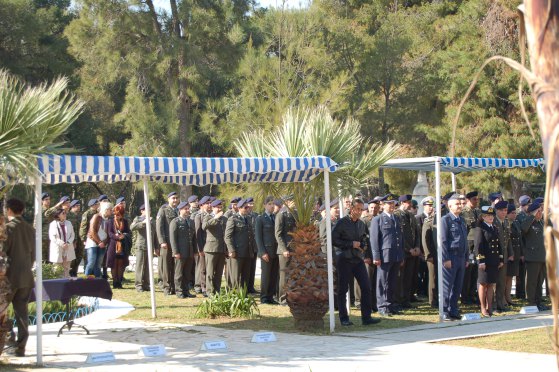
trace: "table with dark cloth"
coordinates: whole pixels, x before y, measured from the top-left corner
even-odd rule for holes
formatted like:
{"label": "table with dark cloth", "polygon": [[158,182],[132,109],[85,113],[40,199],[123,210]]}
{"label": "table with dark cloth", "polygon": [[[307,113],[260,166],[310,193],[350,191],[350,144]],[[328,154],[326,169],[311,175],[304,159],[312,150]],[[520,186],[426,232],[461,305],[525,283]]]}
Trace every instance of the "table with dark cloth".
{"label": "table with dark cloth", "polygon": [[[73,296],[82,296],[97,297],[112,300],[112,291],[108,282],[104,279],[78,279],[74,280],[66,279],[43,280],[43,301],[55,300],[60,301],[64,304],[68,304]],[[36,288],[34,288],[30,295],[29,301],[32,302],[36,301],[36,296],[35,292]]]}

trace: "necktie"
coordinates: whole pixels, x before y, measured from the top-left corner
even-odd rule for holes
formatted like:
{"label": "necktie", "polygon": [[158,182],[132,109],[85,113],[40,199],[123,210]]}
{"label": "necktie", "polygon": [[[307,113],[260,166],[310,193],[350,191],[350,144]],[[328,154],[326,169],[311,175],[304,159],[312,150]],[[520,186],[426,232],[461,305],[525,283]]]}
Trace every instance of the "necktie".
{"label": "necktie", "polygon": [[60,228],[61,228],[63,241],[66,243],[67,239],[66,238],[66,231],[64,222],[63,222],[59,224]]}

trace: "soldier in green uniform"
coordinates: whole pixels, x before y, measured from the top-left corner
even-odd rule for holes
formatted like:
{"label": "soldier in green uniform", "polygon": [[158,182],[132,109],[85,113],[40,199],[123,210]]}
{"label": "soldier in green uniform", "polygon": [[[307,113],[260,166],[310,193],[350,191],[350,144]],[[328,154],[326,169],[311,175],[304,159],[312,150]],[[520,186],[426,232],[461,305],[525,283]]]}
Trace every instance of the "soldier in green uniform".
{"label": "soldier in green uniform", "polygon": [[255,225],[255,238],[258,250],[258,255],[261,260],[261,291],[260,298],[262,304],[279,304],[274,300],[279,271],[279,263],[277,253],[277,242],[275,238],[275,226],[274,203],[274,197],[268,196],[265,200],[264,204],[265,210],[261,215],[257,217]]}
{"label": "soldier in green uniform", "polygon": [[466,194],[466,205],[463,209],[461,215],[464,219],[468,232],[467,238],[469,253],[469,264],[465,271],[461,297],[461,302],[464,304],[470,304],[478,302],[479,298],[477,294],[477,277],[478,271],[474,251],[474,229],[478,226],[481,216],[481,211],[478,207],[479,203],[478,191],[473,191]]}
{"label": "soldier in green uniform", "polygon": [[160,273],[163,284],[164,295],[170,295],[175,294],[174,271],[174,260],[170,243],[169,226],[172,220],[178,217],[178,212],[177,207],[179,203],[179,199],[176,192],[172,192],[167,195],[168,203],[159,208],[156,220],[156,231],[160,248],[155,250],[159,257],[159,261]]}
{"label": "soldier in green uniform", "polygon": [[76,236],[74,240],[74,249],[76,258],[72,261],[70,269],[70,276],[77,277],[78,269],[80,263],[81,263],[84,253],[84,241],[81,240],[78,233],[81,220],[81,204],[79,200],[73,200],[70,204],[70,210],[67,215],[67,219],[72,225]]}
{"label": "soldier in green uniform", "polygon": [[[44,263],[48,262],[49,254],[49,250],[50,242],[48,234],[50,221],[52,223],[52,219],[47,217],[47,210],[50,217],[56,209],[50,207],[51,202],[51,198],[49,193],[45,192],[42,195],[42,232],[42,259]],[[34,228],[37,228],[36,223]]]}
{"label": "soldier in green uniform", "polygon": [[[518,270],[518,274],[515,280],[515,297],[518,299],[526,299],[525,283],[526,285],[526,274],[525,261],[523,255],[520,259]],[[528,215],[527,209],[533,200],[527,195],[522,195],[519,199],[519,204],[520,206],[517,212],[517,216],[516,218],[519,224],[521,225]],[[525,246],[524,237],[522,234],[522,245]]]}
{"label": "soldier in green uniform", "polygon": [[280,303],[286,305],[286,299],[285,286],[287,279],[285,272],[285,270],[289,262],[291,249],[288,244],[291,242],[292,238],[288,233],[296,229],[296,220],[290,211],[290,210],[296,213],[292,196],[287,196],[283,198],[287,206],[284,206],[276,216],[275,225],[275,234],[278,245],[277,253],[279,258],[279,267],[280,271],[279,278],[278,292]]}
{"label": "soldier in green uniform", "polygon": [[[506,263],[509,260],[514,259],[511,240],[510,223],[506,217],[508,209],[508,201],[500,201],[495,204],[496,217],[494,223],[497,228],[503,256]],[[499,270],[499,272],[496,284],[495,296],[496,308],[496,312],[501,312],[510,310],[505,297],[506,278],[507,270],[506,266],[502,266]]]}
{"label": "soldier in green uniform", "polygon": [[204,215],[202,227],[206,234],[205,244],[203,250],[205,255],[206,271],[206,291],[212,294],[218,293],[221,288],[221,282],[225,264],[226,247],[225,240],[225,231],[228,218],[224,217],[223,208],[223,202],[220,200],[215,200],[210,205],[212,212]]}
{"label": "soldier in green uniform", "polygon": [[400,208],[393,213],[400,220],[400,224],[403,234],[403,245],[405,256],[404,265],[400,267],[399,283],[396,288],[396,296],[402,308],[411,308],[411,301],[417,301],[414,294],[415,290],[413,276],[419,264],[420,246],[420,236],[417,229],[417,222],[414,215],[410,211],[412,204],[412,195],[406,195],[399,196]]}
{"label": "soldier in green uniform", "polygon": [[206,296],[206,274],[206,267],[204,247],[206,240],[206,232],[203,228],[203,220],[207,214],[211,213],[210,196],[205,196],[199,201],[197,195],[193,195],[188,198],[191,208],[194,206],[196,211],[191,213],[190,217],[194,224],[196,239],[196,249],[198,253],[195,257],[194,289],[196,293],[200,293]]}
{"label": "soldier in green uniform", "polygon": [[179,212],[179,216],[173,219],[169,225],[169,240],[174,260],[174,286],[177,297],[182,299],[196,297],[189,290],[190,277],[192,273],[192,268],[194,264],[194,256],[198,254],[196,247],[196,240],[194,224],[190,217],[190,206],[189,202],[180,202],[177,207]]}
{"label": "soldier in green uniform", "polygon": [[426,215],[423,221],[421,237],[424,257],[427,264],[428,274],[428,297],[430,306],[434,308],[438,308],[438,273],[437,271],[438,261],[435,218],[434,201],[433,197],[426,197],[421,202],[424,207],[424,214]]}
{"label": "soldier in green uniform", "polygon": [[242,199],[238,204],[239,212],[228,219],[225,232],[225,241],[228,251],[230,261],[231,259],[230,272],[231,280],[233,288],[241,288],[247,286],[250,274],[251,260],[254,254],[256,244],[250,216],[250,208],[246,199]]}
{"label": "soldier in green uniform", "polygon": [[[333,199],[329,205],[331,218],[330,225],[330,229],[332,230],[339,218],[340,214],[339,202],[338,199]],[[319,224],[319,235],[321,243],[321,249],[323,253],[327,253],[327,225],[326,220],[324,217]],[[324,205],[320,207],[320,210],[325,210],[326,206]]]}
{"label": "soldier in green uniform", "polygon": [[[150,291],[149,274],[149,269],[148,265],[150,264],[147,249],[148,249],[147,232],[147,219],[145,209],[145,205],[141,205],[139,209],[141,214],[140,216],[135,217],[130,227],[131,230],[135,236],[134,240],[136,251],[135,287],[137,292]],[[152,217],[151,220],[151,229],[152,237],[151,235],[152,249],[153,249],[155,241],[155,224]]]}
{"label": "soldier in green uniform", "polygon": [[[257,292],[254,285],[255,281],[256,270],[257,262],[258,249],[256,245],[254,245],[254,254],[251,260],[250,274],[247,287],[248,293],[254,294],[258,293]],[[247,202],[249,206],[249,216],[251,220],[251,225],[253,229],[253,234],[254,232],[258,215],[254,210],[254,200],[252,197],[248,197]]]}
{"label": "soldier in green uniform", "polygon": [[546,253],[544,243],[544,226],[542,206],[538,203],[534,202],[527,207],[527,216],[521,223],[521,227],[524,239],[524,254],[526,269],[526,293],[529,306],[537,306],[540,311],[549,310],[542,302],[541,292],[544,281]]}
{"label": "soldier in green uniform", "polygon": [[239,197],[235,197],[231,199],[231,200],[229,209],[224,213],[225,218],[229,218],[234,214],[238,213],[238,210],[237,203],[243,198]]}
{"label": "soldier in green uniform", "polygon": [[507,265],[507,274],[505,290],[505,298],[508,305],[512,306],[513,304],[511,296],[513,277],[517,276],[519,272],[519,267],[520,259],[523,255],[523,245],[522,232],[519,221],[517,219],[517,214],[515,205],[513,203],[509,203],[507,211],[507,220],[510,221],[511,240],[511,244],[514,258],[512,260],[508,260]]}

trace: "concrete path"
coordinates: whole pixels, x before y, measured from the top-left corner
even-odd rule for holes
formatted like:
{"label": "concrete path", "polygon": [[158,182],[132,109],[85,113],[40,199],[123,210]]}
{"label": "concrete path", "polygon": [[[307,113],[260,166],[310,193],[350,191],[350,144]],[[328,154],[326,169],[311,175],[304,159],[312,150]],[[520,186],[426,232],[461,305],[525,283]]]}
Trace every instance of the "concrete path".
{"label": "concrete path", "polygon": [[[261,344],[250,343],[254,332],[245,330],[227,330],[210,327],[123,321],[116,319],[133,309],[128,304],[117,301],[100,301],[101,309],[77,321],[89,328],[91,333],[88,337],[82,329],[75,329],[60,336],[56,336],[60,324],[45,324],[43,334],[43,362],[49,370],[109,371],[179,371],[183,370],[206,371],[273,370],[280,369],[298,371],[368,371],[379,368],[387,368],[383,371],[441,371],[448,372],[484,370],[493,365],[504,371],[557,371],[555,356],[534,354],[505,352],[435,344],[431,341],[514,331],[553,324],[550,313],[533,316],[518,316],[467,323],[463,322],[424,325],[405,328],[374,331],[374,325],[371,331],[354,333],[337,333],[332,336],[316,336],[276,333],[277,342]],[[35,326],[30,328],[31,333],[26,358],[2,357],[4,363],[22,364],[21,371],[35,362],[36,354]],[[141,346],[164,344],[168,355],[161,357],[145,357],[138,354]],[[97,364],[86,364],[87,353],[96,353],[114,351],[116,361]],[[200,351],[201,343],[220,339],[227,343],[228,349],[224,351]]]}

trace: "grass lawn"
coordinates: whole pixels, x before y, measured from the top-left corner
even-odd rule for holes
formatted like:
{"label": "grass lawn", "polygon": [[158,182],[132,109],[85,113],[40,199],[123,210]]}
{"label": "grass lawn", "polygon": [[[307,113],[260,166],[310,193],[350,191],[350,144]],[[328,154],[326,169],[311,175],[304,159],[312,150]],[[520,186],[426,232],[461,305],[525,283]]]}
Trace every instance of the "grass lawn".
{"label": "grass lawn", "polygon": [[481,337],[463,339],[439,342],[443,344],[496,350],[542,354],[555,354],[552,343],[552,327],[543,327],[523,331],[513,332]]}
{"label": "grass lawn", "polygon": [[[161,290],[156,288],[157,322],[162,322],[203,325],[232,329],[266,330],[281,332],[300,332],[295,329],[293,319],[288,306],[284,306],[261,304],[258,297],[257,298],[260,316],[252,319],[240,318],[222,318],[210,319],[206,318],[200,319],[195,316],[197,307],[204,299],[200,294],[195,298],[179,299],[175,296],[165,296]],[[352,307],[350,317],[355,326],[341,328],[336,312],[336,330],[346,332],[386,329],[412,326],[421,324],[438,322],[438,310],[432,308],[425,302],[415,304],[416,308],[408,310],[402,315],[395,316],[388,318],[383,318],[379,324],[365,327],[361,325],[360,311]],[[125,273],[126,281],[123,289],[113,289],[113,298],[129,303],[136,309],[122,318],[132,320],[153,321],[151,314],[150,292],[136,292],[133,282],[134,278],[133,273]],[[473,312],[479,312],[479,308],[474,305],[461,307],[464,313]],[[325,327],[323,331],[317,331],[316,334],[328,334],[328,314],[324,317]],[[500,316],[518,314],[519,307],[512,311],[500,315]],[[258,280],[255,286],[259,286]]]}

